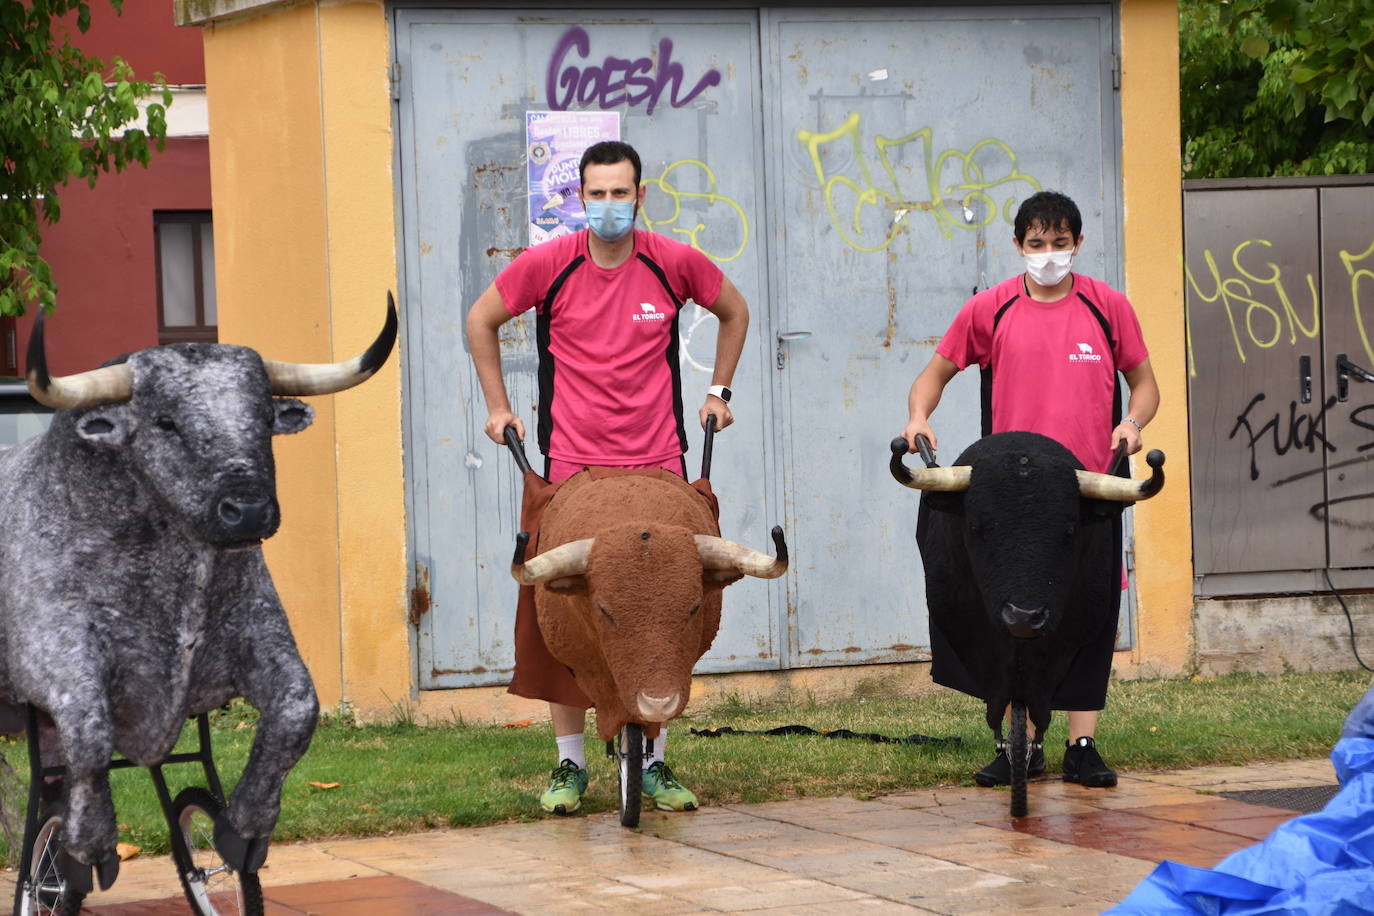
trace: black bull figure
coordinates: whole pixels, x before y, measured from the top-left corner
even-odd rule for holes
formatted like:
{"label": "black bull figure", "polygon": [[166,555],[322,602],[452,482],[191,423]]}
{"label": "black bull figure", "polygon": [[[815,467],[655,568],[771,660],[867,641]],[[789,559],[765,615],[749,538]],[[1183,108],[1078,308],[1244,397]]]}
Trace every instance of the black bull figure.
{"label": "black bull figure", "polygon": [[28,384],[35,399],[57,409],[48,432],[14,448],[0,450],[0,707],[28,703],[38,710],[45,763],[65,765],[62,869],[76,888],[91,889],[91,866],[105,889],[118,871],[116,822],[106,770],[114,751],[141,765],[159,764],[170,753],[186,719],[242,696],[262,713],[248,763],[214,834],[219,853],[236,869],[252,872],[261,865],[279,813],[282,781],[307,748],[317,723],[318,701],[264,560],[260,542],[279,528],[271,437],[306,429],[314,410],[294,397],[334,393],[361,383],[381,367],[394,345],[398,318],[389,298],[384,329],[365,354],[342,363],[309,365],[266,361],[250,348],[213,344],[177,344],[140,351],[79,375],[51,377],[46,367],[41,314],[28,353]]}
{"label": "black bull figure", "polygon": [[900,483],[922,491],[917,538],[924,566],[936,679],[986,700],[988,724],[1001,741],[1003,714],[1010,702],[1024,704],[1040,741],[1050,721],[1053,697],[1079,650],[1101,638],[1105,627],[1115,632],[1120,595],[1120,513],[1128,503],[1152,497],[1162,489],[1164,454],[1156,449],[1146,456],[1153,475],[1144,482],[1085,471],[1070,450],[1047,437],[1027,431],[989,435],[967,448],[950,468],[909,469],[900,461],[908,446],[900,437],[892,442],[891,471]]}

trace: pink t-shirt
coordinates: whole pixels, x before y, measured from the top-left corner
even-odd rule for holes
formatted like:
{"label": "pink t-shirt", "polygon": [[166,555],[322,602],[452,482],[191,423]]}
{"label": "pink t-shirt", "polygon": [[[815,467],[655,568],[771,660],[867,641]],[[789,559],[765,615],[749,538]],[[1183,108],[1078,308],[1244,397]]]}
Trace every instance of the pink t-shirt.
{"label": "pink t-shirt", "polygon": [[539,356],[539,447],[546,456],[563,461],[601,465],[655,464],[686,452],[687,443],[683,421],[678,352],[678,311],[688,299],[709,307],[718,299],[724,277],[720,269],[696,249],[651,232],[635,231],[635,251],[625,263],[611,270],[597,266],[587,252],[587,229],[528,249],[497,276],[495,285],[511,315],[537,308],[536,330]]}
{"label": "pink t-shirt", "polygon": [[[1038,302],[1025,293],[1021,274],[971,297],[959,312],[936,350],[961,369],[977,362],[982,368],[992,365],[992,432],[1029,431],[1049,436],[1070,449],[1088,471],[1105,472],[1110,462],[1115,371],[1130,371],[1149,357],[1137,317],[1126,297],[1098,280],[1076,273],[1069,295],[1055,302]],[[1106,319],[1115,341],[1110,344],[1089,303]],[[994,318],[1001,313],[994,336]]]}

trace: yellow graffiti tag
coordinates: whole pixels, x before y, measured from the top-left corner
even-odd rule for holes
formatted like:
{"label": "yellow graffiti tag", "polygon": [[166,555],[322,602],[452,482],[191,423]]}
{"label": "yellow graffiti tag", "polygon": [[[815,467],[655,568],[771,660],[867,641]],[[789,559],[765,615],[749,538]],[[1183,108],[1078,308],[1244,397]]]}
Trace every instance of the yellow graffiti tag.
{"label": "yellow graffiti tag", "polygon": [[[944,239],[953,238],[953,229],[975,230],[988,225],[999,216],[1011,224],[1017,197],[1009,195],[1000,205],[989,191],[1007,184],[1021,182],[1038,192],[1041,183],[1019,169],[1015,152],[1007,144],[995,139],[983,139],[966,151],[951,149],[935,154],[932,128],[924,128],[899,138],[875,136],[872,143],[891,190],[879,187],[874,183],[864,151],[861,114],[852,111],[840,126],[830,131],[797,130],[796,137],[806,150],[823,193],[829,218],[847,245],[861,252],[878,252],[888,247],[907,227],[911,213],[930,213]],[[925,200],[915,200],[902,186],[891,152],[911,143],[919,143],[925,182]],[[822,159],[822,148],[829,144],[847,144],[858,175],[828,174]],[[878,207],[877,232],[865,230],[865,212],[868,207]],[[950,183],[945,183],[945,171],[952,165],[959,165],[958,173]],[[979,155],[993,158],[987,168],[978,162]],[[981,217],[973,208],[975,203],[982,212]]]}
{"label": "yellow graffiti tag", "polygon": [[[1210,289],[1204,290],[1202,281],[1185,262],[1184,267],[1186,281],[1198,302],[1208,304],[1219,303],[1225,314],[1236,353],[1242,363],[1247,362],[1247,346],[1268,349],[1278,345],[1285,335],[1289,344],[1296,344],[1299,333],[1306,339],[1315,339],[1320,332],[1321,306],[1314,278],[1309,272],[1304,277],[1311,299],[1310,320],[1305,324],[1288,292],[1280,266],[1272,260],[1262,260],[1263,275],[1241,262],[1253,245],[1271,249],[1274,243],[1265,239],[1248,239],[1237,244],[1229,255],[1229,271],[1223,271],[1212,249],[1203,249],[1203,278]],[[1192,348],[1193,305],[1188,307],[1188,357],[1190,378],[1197,375]],[[1267,291],[1277,298],[1277,307],[1261,298]],[[1259,253],[1249,258],[1264,258],[1265,254]]]}
{"label": "yellow graffiti tag", "polygon": [[[642,214],[647,228],[652,231],[662,231],[657,227],[664,227],[670,232],[684,237],[683,241],[715,261],[728,262],[737,259],[746,249],[749,236],[749,222],[745,211],[738,201],[717,192],[716,176],[711,168],[699,160],[687,159],[670,163],[657,178],[645,178],[642,184],[655,186],[674,205],[667,219],[652,219],[648,211],[649,200]],[[711,238],[738,236],[739,241],[734,250],[727,253],[708,250],[701,242],[704,230]],[[690,169],[699,173],[693,186],[704,187],[699,191],[688,191],[679,187],[679,183],[693,183]],[[670,180],[670,175],[680,169],[684,170],[682,175]]]}
{"label": "yellow graffiti tag", "polygon": [[1374,272],[1367,268],[1356,269],[1356,263],[1367,259],[1374,255],[1374,240],[1372,238],[1370,246],[1357,256],[1343,249],[1339,253],[1340,260],[1350,277],[1351,289],[1351,299],[1358,332],[1367,357],[1374,364],[1374,348],[1371,344],[1362,313],[1359,286],[1361,280],[1374,280]]}

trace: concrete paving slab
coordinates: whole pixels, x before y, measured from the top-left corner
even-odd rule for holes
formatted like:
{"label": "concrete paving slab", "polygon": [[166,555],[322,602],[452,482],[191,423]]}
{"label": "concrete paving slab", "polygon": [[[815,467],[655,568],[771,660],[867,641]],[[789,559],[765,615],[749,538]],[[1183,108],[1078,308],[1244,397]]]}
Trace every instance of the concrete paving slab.
{"label": "concrete paving slab", "polygon": [[[1008,792],[964,787],[913,790],[872,799],[836,798],[707,807],[692,813],[645,812],[638,830],[624,830],[613,813],[395,836],[274,845],[261,874],[270,913],[286,916],[430,916],[434,914],[598,912],[614,907],[667,916],[707,912],[838,913],[1098,913],[1123,897],[1163,858],[1206,866],[1260,838],[1293,813],[1206,794],[1224,789],[1315,785],[1334,779],[1329,761],[1321,760],[1124,775],[1114,790],[1087,789],[1048,778],[1030,786],[1030,817],[1010,819]],[[83,912],[95,916],[163,916],[187,911],[168,857],[141,857],[125,862],[113,889],[91,895]],[[14,872],[0,876],[0,894],[12,893]]]}

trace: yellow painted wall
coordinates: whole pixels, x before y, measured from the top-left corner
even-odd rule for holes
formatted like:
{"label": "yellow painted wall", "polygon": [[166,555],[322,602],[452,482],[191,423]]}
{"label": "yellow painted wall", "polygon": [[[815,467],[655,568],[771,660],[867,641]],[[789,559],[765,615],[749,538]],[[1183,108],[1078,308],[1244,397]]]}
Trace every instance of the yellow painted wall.
{"label": "yellow painted wall", "polygon": [[[275,359],[333,362],[361,352],[380,328],[385,291],[396,288],[396,224],[387,19],[381,0],[311,0],[271,3],[241,1],[240,11],[205,24],[221,340],[254,346]],[[285,522],[266,552],[304,656],[327,707],[347,700],[368,716],[385,715],[404,703],[436,718],[479,710],[515,717],[544,709],[489,688],[416,694],[408,610],[399,359],[394,356],[380,374],[356,390],[313,400],[318,416],[310,431],[277,442],[278,486]],[[1136,508],[1139,625],[1136,650],[1117,655],[1117,670],[1125,675],[1180,672],[1191,660],[1191,579],[1182,280],[1178,266],[1182,232],[1178,148],[1177,13],[1174,0],[1121,0],[1125,289],[1139,312],[1163,395],[1162,411],[1147,430],[1146,443],[1170,455],[1165,493]],[[709,677],[701,689],[771,679],[783,684],[792,674]],[[853,677],[854,671],[834,671],[837,683]]]}
{"label": "yellow painted wall", "polygon": [[[271,358],[307,362],[338,361],[362,352],[383,326],[386,291],[397,289],[387,20],[381,1],[284,4],[207,24],[204,33],[210,108],[212,194],[215,204],[217,276],[221,341],[253,346]],[[283,528],[266,546],[267,559],[323,703],[331,707],[346,699],[362,708],[384,710],[410,699],[413,666],[406,623],[405,517],[402,469],[399,356],[394,355],[379,374],[360,387],[337,395],[309,399],[318,413],[311,430],[275,440]]]}
{"label": "yellow painted wall", "polygon": [[[1192,555],[1188,463],[1187,398],[1182,270],[1182,196],[1179,150],[1178,17],[1176,0],[1121,0],[1121,100],[1123,127],[1122,166],[1124,209],[1125,290],[1139,316],[1161,391],[1161,410],[1144,434],[1146,447],[1165,451],[1167,479],[1163,493],[1135,508],[1138,617],[1136,649],[1117,655],[1117,671],[1129,675],[1174,674],[1185,670],[1192,661]],[[1138,477],[1148,470],[1138,455],[1134,463]]]}

